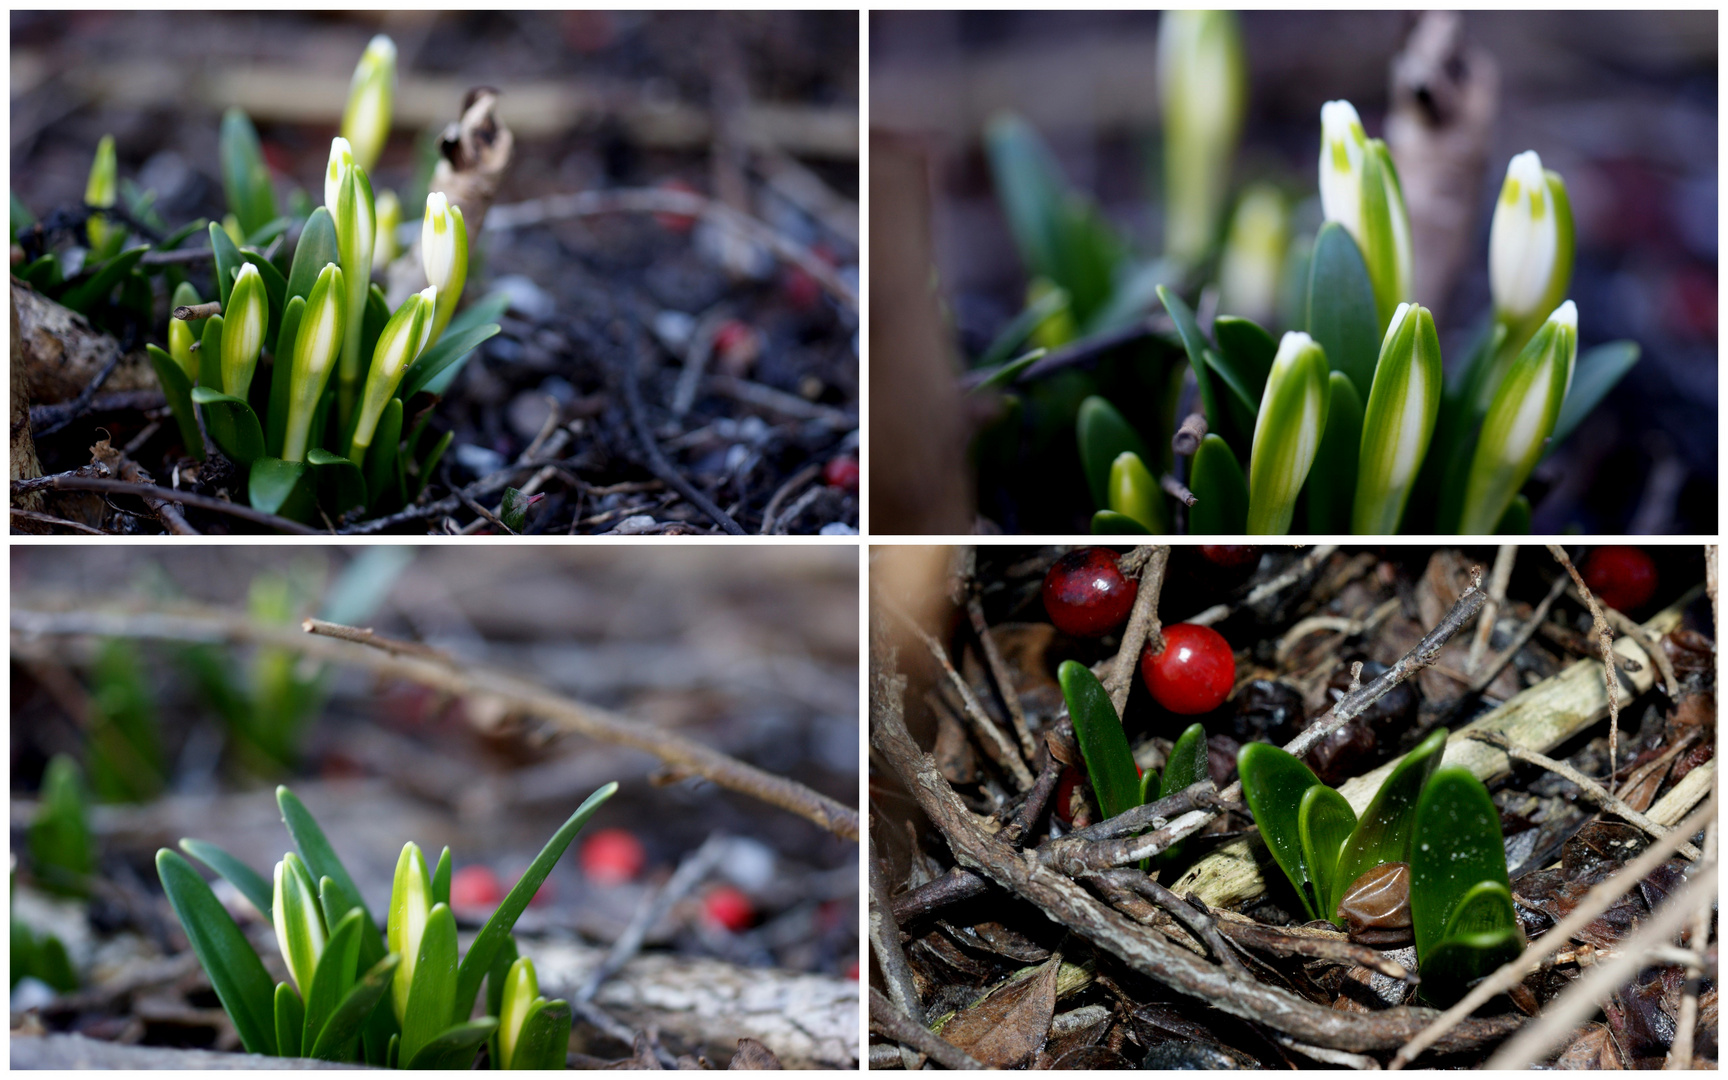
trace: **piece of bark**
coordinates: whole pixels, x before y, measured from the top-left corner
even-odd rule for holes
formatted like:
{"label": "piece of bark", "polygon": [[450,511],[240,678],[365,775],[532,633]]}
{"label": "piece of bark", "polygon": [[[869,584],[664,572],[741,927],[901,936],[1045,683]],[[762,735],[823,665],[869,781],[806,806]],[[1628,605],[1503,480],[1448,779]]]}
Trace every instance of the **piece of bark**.
{"label": "piece of bark", "polygon": [[12,1069],[82,1070],[86,1069],[123,1070],[300,1070],[359,1069],[365,1066],[328,1062],[306,1058],[284,1058],[238,1053],[112,1043],[75,1034],[22,1035],[15,1033],[10,1041]]}
{"label": "piece of bark", "polygon": [[728,1070],[758,1069],[763,1070],[780,1070],[784,1068],[776,1055],[759,1041],[749,1038],[740,1038],[738,1042],[737,1050],[728,1066]]}
{"label": "piece of bark", "polygon": [[[14,279],[11,288],[17,324],[13,332],[14,349],[22,349],[22,363],[29,382],[29,404],[40,406],[68,401],[78,396],[121,348],[115,338],[94,330],[83,316],[53,301]],[[159,388],[153,371],[149,366],[143,349],[123,356],[101,387],[108,392]],[[18,397],[13,395],[13,412],[18,411]]]}
{"label": "piece of bark", "polygon": [[[30,384],[21,337],[18,304],[18,287],[14,285],[10,301],[11,371],[10,417],[11,421],[11,480],[32,479],[42,474],[29,424]],[[34,493],[13,496],[13,506],[33,512],[42,512],[43,495]],[[13,523],[13,531],[38,534],[50,532],[47,524],[20,519]]]}
{"label": "piece of bark", "polygon": [[1434,310],[1436,322],[1443,322],[1446,302],[1463,262],[1477,239],[1475,222],[1488,145],[1498,105],[1499,73],[1492,55],[1463,41],[1463,16],[1457,12],[1429,11],[1417,20],[1401,52],[1392,59],[1390,74],[1391,110],[1386,123],[1386,141],[1397,168],[1410,222],[1414,257],[1412,294]]}

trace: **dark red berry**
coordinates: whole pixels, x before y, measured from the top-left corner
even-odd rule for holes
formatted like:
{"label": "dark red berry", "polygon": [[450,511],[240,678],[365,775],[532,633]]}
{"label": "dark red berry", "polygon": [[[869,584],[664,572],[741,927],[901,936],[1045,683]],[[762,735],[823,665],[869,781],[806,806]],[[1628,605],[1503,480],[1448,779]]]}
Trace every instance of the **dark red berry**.
{"label": "dark red berry", "polygon": [[1257,565],[1261,556],[1261,547],[1254,545],[1201,545],[1200,550],[1203,557],[1212,564],[1223,569],[1236,570]]}
{"label": "dark red berry", "polygon": [[750,926],[756,920],[752,903],[744,893],[732,886],[720,885],[710,890],[703,899],[703,917],[713,924],[733,932],[739,932]]}
{"label": "dark red berry", "polygon": [[1643,549],[1629,546],[1604,546],[1591,549],[1581,569],[1584,580],[1599,601],[1623,612],[1634,611],[1649,602],[1657,587],[1657,571],[1653,560]]}
{"label": "dark red berry", "polygon": [[841,456],[829,460],[824,467],[823,473],[824,481],[828,486],[848,491],[856,491],[859,485],[860,475],[859,464],[855,458],[848,456]]}
{"label": "dark red berry", "polygon": [[1227,641],[1211,627],[1183,623],[1163,628],[1164,648],[1155,654],[1149,642],[1141,656],[1142,674],[1155,700],[1169,710],[1182,715],[1195,715],[1210,712],[1224,702],[1234,684],[1235,667],[1233,653]]}
{"label": "dark red berry", "polygon": [[853,981],[859,981],[860,967],[858,961],[854,960],[849,963],[846,972],[846,978]]}
{"label": "dark red berry", "polygon": [[628,830],[616,828],[598,830],[586,839],[580,851],[580,865],[588,879],[601,886],[617,885],[633,880],[642,870],[646,862],[646,854],[640,841]]}
{"label": "dark red berry", "polygon": [[450,903],[453,910],[475,912],[491,910],[504,899],[505,891],[495,873],[483,864],[463,867],[452,875],[450,890]]}
{"label": "dark red berry", "polygon": [[1073,821],[1072,796],[1082,778],[1080,772],[1076,767],[1068,766],[1063,771],[1052,799],[1052,811],[1063,824],[1071,825]]}
{"label": "dark red berry", "polygon": [[1044,607],[1057,628],[1073,636],[1096,637],[1114,630],[1126,621],[1138,592],[1138,582],[1123,574],[1117,564],[1118,554],[1110,549],[1094,547],[1072,551],[1058,559],[1046,575],[1042,588]]}

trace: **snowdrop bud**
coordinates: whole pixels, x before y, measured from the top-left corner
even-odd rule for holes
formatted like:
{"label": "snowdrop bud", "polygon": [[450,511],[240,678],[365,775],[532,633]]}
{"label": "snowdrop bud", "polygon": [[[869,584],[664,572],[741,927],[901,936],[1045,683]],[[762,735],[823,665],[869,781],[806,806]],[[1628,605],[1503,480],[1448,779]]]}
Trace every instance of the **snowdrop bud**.
{"label": "snowdrop bud", "polygon": [[379,336],[364,390],[360,414],[353,434],[348,456],[359,464],[370,444],[378,422],[409,367],[418,356],[427,337],[435,306],[435,290],[430,287],[420,293],[411,295],[389,320]]}
{"label": "snowdrop bud", "polygon": [[1511,158],[1493,218],[1490,237],[1490,286],[1497,315],[1512,328],[1531,323],[1554,308],[1566,294],[1573,266],[1574,228],[1565,184],[1558,173],[1544,169],[1536,151],[1527,151]]}
{"label": "snowdrop bud", "polygon": [[1565,301],[1553,313],[1514,360],[1489,407],[1473,457],[1459,529],[1460,533],[1484,535],[1494,533],[1502,516],[1544,452],[1568,390],[1577,349],[1577,310],[1572,300]]}
{"label": "snowdrop bud", "polygon": [[393,1002],[399,1023],[404,1020],[421,942],[431,911],[431,880],[423,854],[416,844],[408,841],[401,850],[394,878],[387,927],[387,938],[390,951],[402,957],[393,976]]}
{"label": "snowdrop bud", "polygon": [[498,1032],[500,1057],[499,1068],[509,1069],[519,1039],[530,1008],[538,994],[536,971],[532,962],[527,956],[515,960],[507,974],[501,999]]}
{"label": "snowdrop bud", "polygon": [[1389,323],[1397,304],[1408,301],[1413,273],[1413,253],[1408,216],[1395,166],[1382,140],[1368,139],[1357,112],[1348,101],[1325,102],[1322,109],[1322,142],[1319,165],[1319,186],[1325,220],[1340,222],[1358,244],[1373,286],[1382,329]]}
{"label": "snowdrop bud", "polygon": [[262,346],[268,321],[268,301],[263,280],[257,267],[248,261],[241,266],[230,293],[222,331],[221,367],[224,393],[245,399],[249,390]]}
{"label": "snowdrop bud", "polygon": [[1289,230],[1289,215],[1284,197],[1274,186],[1261,184],[1251,188],[1243,195],[1232,218],[1219,268],[1219,312],[1243,317],[1264,325],[1275,317],[1279,282],[1286,256]]}
{"label": "snowdrop bud", "polygon": [[1249,507],[1246,531],[1258,534],[1287,534],[1297,499],[1319,448],[1329,402],[1329,367],[1323,348],[1306,333],[1291,332],[1284,334],[1268,376],[1253,437],[1249,473]]}
{"label": "snowdrop bud", "polygon": [[334,221],[339,225],[338,209],[343,177],[343,169],[354,164],[354,157],[351,146],[347,139],[338,136],[333,138],[325,179],[325,205],[331,214]]}
{"label": "snowdrop bud", "polygon": [[1157,55],[1160,102],[1165,129],[1166,251],[1180,262],[1191,263],[1203,257],[1213,242],[1221,209],[1229,189],[1229,169],[1241,126],[1246,90],[1242,44],[1234,15],[1224,11],[1169,10],[1161,18]]}
{"label": "snowdrop bud", "polygon": [[371,40],[357,65],[341,127],[342,135],[351,145],[354,160],[368,170],[373,168],[388,137],[391,124],[392,97],[396,74],[396,47],[388,36],[380,34]]}
{"label": "snowdrop bud", "polygon": [[321,908],[308,871],[297,854],[289,853],[275,865],[272,915],[279,947],[289,972],[303,999],[309,993],[314,972],[327,940]]}
{"label": "snowdrop bud", "polygon": [[386,266],[396,258],[399,253],[396,234],[400,224],[400,204],[394,191],[386,190],[379,194],[376,200],[376,232],[372,262],[374,266]]}
{"label": "snowdrop bud", "polygon": [[448,323],[464,287],[467,266],[468,242],[464,220],[460,208],[451,205],[443,192],[433,192],[428,195],[422,230],[422,253],[423,267],[428,282],[437,289],[437,306],[430,340],[435,343]]}
{"label": "snowdrop bud", "polygon": [[[104,135],[99,142],[87,183],[84,203],[93,207],[112,207],[116,204],[117,181],[117,157],[113,135]],[[121,227],[111,222],[106,216],[93,214],[87,221],[87,232],[93,252],[102,249],[112,235]]]}
{"label": "snowdrop bud", "polygon": [[319,275],[307,299],[297,332],[291,359],[289,408],[282,459],[289,461],[305,460],[313,416],[343,344],[346,326],[344,272],[334,263],[327,263]]}
{"label": "snowdrop bud", "polygon": [[1441,395],[1442,363],[1436,328],[1430,311],[1418,305],[1399,304],[1383,341],[1364,418],[1352,517],[1353,533],[1396,534],[1407,500],[1432,436]]}

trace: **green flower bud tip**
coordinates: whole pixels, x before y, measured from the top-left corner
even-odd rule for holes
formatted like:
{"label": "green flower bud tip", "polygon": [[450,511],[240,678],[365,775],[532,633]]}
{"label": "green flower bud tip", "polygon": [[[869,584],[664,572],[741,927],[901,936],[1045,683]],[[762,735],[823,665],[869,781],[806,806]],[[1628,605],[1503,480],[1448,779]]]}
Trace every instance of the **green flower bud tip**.
{"label": "green flower bud tip", "polygon": [[422,230],[422,259],[427,281],[438,289],[437,308],[431,332],[431,341],[436,342],[447,325],[460,298],[465,281],[468,255],[468,239],[461,208],[450,204],[444,192],[433,192],[428,195]]}
{"label": "green flower bud tip", "polygon": [[325,179],[325,205],[332,216],[333,222],[339,225],[338,211],[343,179],[343,170],[354,163],[354,157],[351,145],[345,138],[339,136],[333,139]]}
{"label": "green flower bud tip", "polygon": [[1364,418],[1351,530],[1360,534],[1395,534],[1413,483],[1432,436],[1441,393],[1442,363],[1437,336],[1431,313],[1420,305],[1400,304],[1384,338]]}
{"label": "green flower bud tip", "polygon": [[1569,299],[1560,305],[1531,339],[1509,369],[1484,419],[1467,484],[1460,533],[1491,534],[1539,458],[1558,418],[1572,375],[1577,349],[1577,310]]}
{"label": "green flower bud tip", "polygon": [[1491,226],[1489,262],[1491,292],[1497,314],[1511,325],[1526,323],[1553,309],[1569,287],[1573,254],[1573,223],[1564,182],[1557,172],[1544,170],[1538,153],[1532,150],[1511,158]]}
{"label": "green flower bud tip", "polygon": [[283,455],[287,461],[304,461],[312,417],[343,343],[346,324],[344,278],[342,271],[335,263],[327,263],[319,275],[307,299],[294,345],[290,383],[290,400]]}
{"label": "green flower bud tip", "polygon": [[534,965],[528,957],[521,957],[512,964],[507,975],[501,1000],[498,1033],[500,1057],[499,1068],[509,1069],[530,1007],[539,995]]}
{"label": "green flower bud tip", "polygon": [[1328,365],[1324,350],[1307,333],[1289,332],[1283,336],[1266,383],[1252,443],[1249,476],[1250,503],[1246,530],[1251,533],[1271,534],[1288,532],[1296,500],[1313,464],[1325,426],[1328,403]]}
{"label": "green flower bud tip", "polygon": [[1167,251],[1184,262],[1202,255],[1211,243],[1228,186],[1228,169],[1240,129],[1246,92],[1243,51],[1234,15],[1224,11],[1170,10],[1162,15],[1157,50],[1159,92],[1166,137]]}
{"label": "green flower bud tip", "polygon": [[[104,135],[99,142],[87,182],[85,204],[95,207],[111,207],[115,205],[117,188],[117,157],[113,135]],[[87,233],[93,249],[100,249],[116,227],[103,216],[93,214],[87,222]]]}
{"label": "green flower bud tip", "polygon": [[393,261],[398,253],[396,234],[400,224],[400,205],[396,194],[390,190],[385,190],[376,198],[376,233],[372,263],[376,266],[384,266]]}
{"label": "green flower bud tip", "polygon": [[391,121],[392,97],[396,71],[396,47],[388,36],[380,34],[371,39],[356,68],[342,124],[342,135],[351,145],[354,160],[369,171],[374,166],[388,137]]}
{"label": "green flower bud tip", "polygon": [[416,844],[408,841],[401,850],[394,877],[387,928],[389,950],[398,954],[401,960],[393,976],[393,1002],[399,1023],[404,1021],[420,945],[431,912],[431,882],[424,856]]}
{"label": "green flower bud tip", "polygon": [[222,330],[222,372],[224,393],[244,399],[250,387],[262,346],[268,320],[268,300],[263,280],[257,267],[249,261],[241,266],[231,290]]}
{"label": "green flower bud tip", "polygon": [[370,445],[378,421],[409,367],[420,354],[429,339],[435,310],[436,289],[429,287],[409,297],[391,318],[380,334],[365,387],[361,413],[355,429],[349,457],[358,460],[361,452]]}
{"label": "green flower bud tip", "polygon": [[289,853],[275,865],[272,913],[278,944],[288,970],[303,999],[310,990],[313,975],[327,939],[320,906],[308,870],[297,854]]}
{"label": "green flower bud tip", "polygon": [[197,358],[192,351],[193,337],[190,324],[184,320],[170,318],[168,329],[168,350],[170,355],[185,373],[190,381],[196,382],[198,371]]}
{"label": "green flower bud tip", "polygon": [[1356,110],[1348,101],[1325,102],[1322,109],[1322,141],[1319,164],[1319,185],[1324,219],[1341,223],[1357,243],[1373,284],[1382,325],[1388,323],[1397,304],[1409,300],[1413,274],[1413,251],[1408,216],[1395,167],[1383,141],[1368,138]]}

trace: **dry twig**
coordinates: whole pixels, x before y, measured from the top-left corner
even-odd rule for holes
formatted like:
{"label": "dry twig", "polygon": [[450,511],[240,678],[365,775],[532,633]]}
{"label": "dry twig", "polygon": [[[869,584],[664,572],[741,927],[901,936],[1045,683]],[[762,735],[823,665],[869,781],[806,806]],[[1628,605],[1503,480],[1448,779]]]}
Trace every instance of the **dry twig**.
{"label": "dry twig", "polygon": [[1158,612],[1158,605],[1170,551],[1169,545],[1156,545],[1130,554],[1144,553],[1146,559],[1141,567],[1137,594],[1121,643],[1105,682],[1113,706],[1118,717],[1122,716],[1135,670],[1144,647],[1148,646],[1155,652],[1162,651],[1163,643]]}
{"label": "dry twig", "polygon": [[1494,565],[1490,575],[1487,599],[1471,645],[1465,670],[1474,674],[1490,641],[1498,616],[1500,606],[1504,601],[1519,545],[1502,543],[1498,548]]}
{"label": "dry twig", "polygon": [[967,611],[975,633],[979,640],[987,663],[1012,720],[1015,732],[1026,760],[1035,760],[1037,753],[1037,745],[1029,729],[1025,713],[1006,662],[987,624],[980,597],[975,592],[967,599]]}
{"label": "dry twig", "polygon": [[1553,556],[1567,571],[1592,614],[1594,631],[1597,636],[1604,666],[1604,677],[1610,715],[1610,776],[1617,772],[1619,693],[1618,678],[1613,658],[1611,635],[1602,608],[1561,545],[1551,544],[1547,546]]}
{"label": "dry twig", "polygon": [[983,1065],[970,1055],[904,1015],[876,987],[870,987],[869,1023],[871,1031],[912,1047],[926,1056],[950,1069],[984,1069]]}

